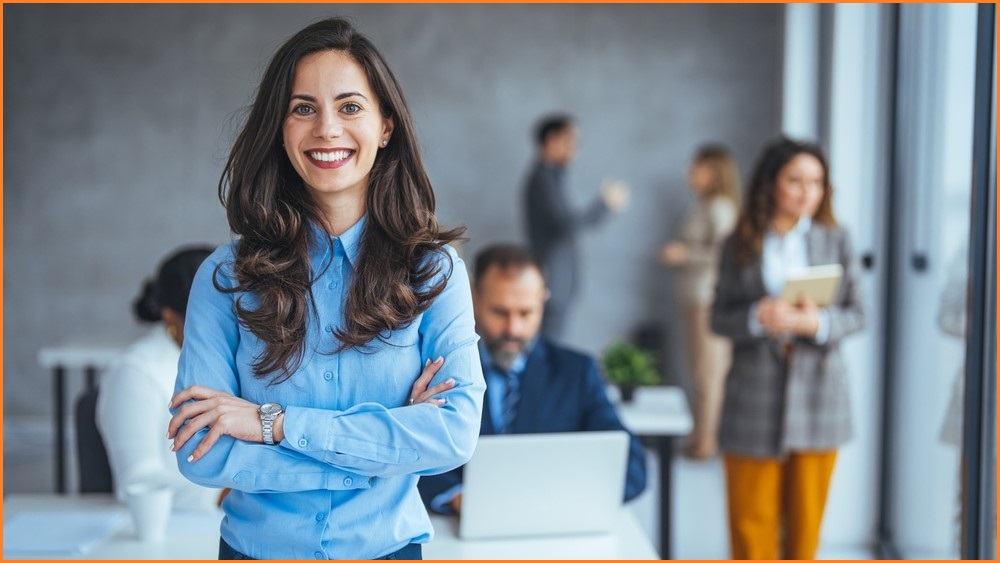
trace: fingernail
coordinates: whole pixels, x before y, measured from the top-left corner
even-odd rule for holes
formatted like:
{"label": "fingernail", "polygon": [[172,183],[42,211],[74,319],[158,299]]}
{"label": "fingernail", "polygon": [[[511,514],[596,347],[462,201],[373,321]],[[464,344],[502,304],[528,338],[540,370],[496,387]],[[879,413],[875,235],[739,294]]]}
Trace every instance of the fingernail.
{"label": "fingernail", "polygon": [[447,399],[445,398],[444,398],[440,399],[440,400],[442,404],[446,404],[447,403]]}
{"label": "fingernail", "polygon": [[455,382],[454,378],[450,378],[444,383],[449,384],[454,384]]}
{"label": "fingernail", "polygon": [[444,360],[443,356],[439,356],[435,362],[436,363],[442,363]]}
{"label": "fingernail", "polygon": [[431,364],[431,360],[432,359],[428,358],[425,363],[425,367]]}
{"label": "fingernail", "polygon": [[187,462],[193,462],[193,454],[187,457]]}

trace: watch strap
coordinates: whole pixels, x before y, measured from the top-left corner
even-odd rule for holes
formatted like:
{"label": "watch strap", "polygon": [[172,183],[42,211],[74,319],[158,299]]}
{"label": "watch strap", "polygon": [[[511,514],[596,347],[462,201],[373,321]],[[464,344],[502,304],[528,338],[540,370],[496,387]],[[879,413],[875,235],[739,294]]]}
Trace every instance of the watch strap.
{"label": "watch strap", "polygon": [[262,427],[263,443],[267,445],[275,445],[273,438],[273,423],[277,415],[261,415]]}

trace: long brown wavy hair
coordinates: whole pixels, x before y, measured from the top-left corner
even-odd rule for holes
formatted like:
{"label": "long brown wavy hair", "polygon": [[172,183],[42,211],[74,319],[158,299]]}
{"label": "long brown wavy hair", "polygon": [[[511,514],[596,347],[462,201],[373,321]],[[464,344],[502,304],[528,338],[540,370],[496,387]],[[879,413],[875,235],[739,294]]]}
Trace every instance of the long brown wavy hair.
{"label": "long brown wavy hair", "polygon": [[[297,62],[311,53],[332,50],[348,55],[363,68],[385,118],[392,118],[395,126],[389,144],[378,152],[369,175],[366,193],[366,218],[359,255],[345,304],[343,326],[334,333],[337,351],[367,348],[371,341],[411,323],[444,289],[453,264],[443,245],[461,238],[465,227],[442,230],[434,216],[435,196],[421,159],[411,115],[398,81],[377,49],[346,20],[334,18],[316,22],[296,33],[275,52],[261,80],[243,126],[234,143],[219,182],[219,197],[225,207],[230,227],[239,238],[232,267],[237,286],[228,290],[216,279],[218,290],[252,294],[252,304],[238,298],[234,308],[240,323],[264,343],[265,349],[252,366],[257,377],[273,376],[272,383],[286,381],[299,367],[303,357],[310,311],[314,311],[311,284],[322,272],[311,271],[309,245],[332,241],[314,241],[310,221],[323,225],[322,214],[283,150],[283,130]],[[430,259],[435,253],[445,257],[450,270],[440,278],[442,261]]]}
{"label": "long brown wavy hair", "polygon": [[735,228],[733,240],[735,257],[738,263],[745,266],[759,258],[762,253],[763,238],[776,211],[776,180],[781,171],[792,159],[801,154],[807,154],[816,158],[823,168],[824,184],[824,193],[820,204],[812,219],[816,223],[826,226],[833,226],[837,225],[832,208],[832,188],[829,177],[829,167],[821,149],[816,145],[783,137],[779,137],[765,146],[753,170],[746,195],[745,203]]}

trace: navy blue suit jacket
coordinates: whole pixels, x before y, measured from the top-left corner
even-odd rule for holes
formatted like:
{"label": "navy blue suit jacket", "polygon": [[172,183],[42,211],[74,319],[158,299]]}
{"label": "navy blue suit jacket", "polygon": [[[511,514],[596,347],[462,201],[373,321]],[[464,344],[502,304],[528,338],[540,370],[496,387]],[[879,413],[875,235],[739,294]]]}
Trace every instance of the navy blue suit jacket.
{"label": "navy blue suit jacket", "polygon": [[[530,354],[521,377],[520,394],[516,415],[510,433],[535,433],[616,430],[625,430],[607,396],[605,384],[598,372],[596,364],[592,357],[558,346],[540,337]],[[624,497],[626,501],[638,496],[646,486],[645,452],[637,437],[630,433],[631,437]],[[443,474],[421,477],[417,486],[425,503],[429,507],[433,498],[462,482],[462,467]],[[488,401],[484,400],[480,435],[495,434]]]}

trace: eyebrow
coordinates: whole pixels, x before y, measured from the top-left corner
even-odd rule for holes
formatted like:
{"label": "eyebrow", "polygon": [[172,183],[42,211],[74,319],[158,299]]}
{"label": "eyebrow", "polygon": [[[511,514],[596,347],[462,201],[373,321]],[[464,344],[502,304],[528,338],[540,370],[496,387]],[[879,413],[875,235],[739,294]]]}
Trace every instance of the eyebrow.
{"label": "eyebrow", "polygon": [[[351,97],[359,97],[367,101],[369,101],[367,97],[359,92],[345,92],[336,96],[333,100],[340,100]],[[299,99],[310,102],[315,103],[319,100],[316,97],[305,94],[293,94],[290,99]]]}

